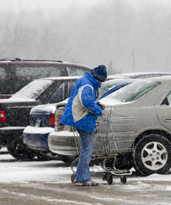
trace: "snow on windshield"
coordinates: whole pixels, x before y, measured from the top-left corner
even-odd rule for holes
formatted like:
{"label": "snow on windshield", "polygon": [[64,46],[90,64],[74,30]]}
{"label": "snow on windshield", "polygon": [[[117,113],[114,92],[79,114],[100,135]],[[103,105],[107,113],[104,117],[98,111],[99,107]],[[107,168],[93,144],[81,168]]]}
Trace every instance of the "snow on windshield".
{"label": "snow on windshield", "polygon": [[30,83],[24,87],[9,99],[11,100],[15,99],[14,100],[19,98],[22,99],[36,99],[47,87],[53,83],[53,80],[39,79],[37,80],[35,80]]}
{"label": "snow on windshield", "polygon": [[102,103],[110,102],[115,104],[119,102],[128,102],[133,101],[139,98],[143,95],[145,94],[154,88],[161,83],[149,80],[139,80],[118,90],[117,91],[112,93],[106,97],[100,100],[101,104]]}

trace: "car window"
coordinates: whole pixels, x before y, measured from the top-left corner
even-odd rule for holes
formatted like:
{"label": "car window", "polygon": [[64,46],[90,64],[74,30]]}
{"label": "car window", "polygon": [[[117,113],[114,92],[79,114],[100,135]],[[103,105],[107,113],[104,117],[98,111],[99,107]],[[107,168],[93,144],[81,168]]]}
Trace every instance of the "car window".
{"label": "car window", "polygon": [[167,100],[170,106],[171,106],[171,92],[170,92],[167,97]]}
{"label": "car window", "polygon": [[6,77],[6,73],[4,68],[0,67],[0,80],[4,80]]}
{"label": "car window", "polygon": [[39,67],[41,66],[30,67],[31,66],[27,67],[16,67],[16,76],[19,77],[24,77],[25,79],[36,78],[34,79],[48,77],[53,77],[64,76],[66,75],[66,71],[65,67],[49,66],[44,67],[46,66]]}
{"label": "car window", "polygon": [[52,96],[49,102],[50,103],[56,103],[60,102],[64,100],[64,93],[65,87],[65,83],[63,83]]}
{"label": "car window", "polygon": [[108,91],[107,91],[102,95],[101,95],[99,99],[101,99],[107,96],[121,88],[131,83],[124,83],[126,84],[122,84],[116,85],[110,88],[110,86]]}
{"label": "car window", "polygon": [[32,80],[41,78],[50,77],[67,76],[67,71],[65,67],[51,66],[31,66],[33,67],[28,66],[28,67],[19,66],[15,68],[15,74],[16,74],[14,86],[14,90],[19,90],[26,85],[32,81]]}
{"label": "car window", "polygon": [[110,86],[104,86],[100,88],[99,89],[99,96],[101,96],[105,93],[110,89]]}
{"label": "car window", "polygon": [[6,86],[8,86],[8,83],[5,83],[6,75],[5,69],[1,67],[0,68],[0,85],[1,83],[0,88],[0,92],[1,94],[6,93],[5,91],[4,93],[4,89],[6,91]]}
{"label": "car window", "polygon": [[86,70],[84,69],[79,68],[75,67],[67,67],[68,76],[83,76],[84,75]]}
{"label": "car window", "polygon": [[75,84],[75,82],[69,82],[61,84],[57,91],[54,93],[49,102],[50,103],[57,103],[62,101],[69,97]]}
{"label": "car window", "polygon": [[128,102],[133,101],[139,98],[153,89],[160,84],[160,82],[152,81],[146,81],[140,80],[138,81],[137,81],[120,89],[115,92],[114,92],[106,97],[105,100],[114,100],[124,102]]}
{"label": "car window", "polygon": [[22,99],[35,99],[39,96],[40,96],[42,92],[48,88],[53,82],[53,80],[46,80],[40,79],[42,80],[35,80],[33,81],[23,88],[10,98],[10,100],[19,99],[17,98]]}
{"label": "car window", "polygon": [[75,82],[69,82],[68,85],[68,96],[67,99],[71,94],[71,93],[75,84]]}
{"label": "car window", "polygon": [[8,67],[0,67],[0,94],[8,94],[13,93],[13,88],[11,80],[11,72],[8,71],[10,70],[6,68]]}

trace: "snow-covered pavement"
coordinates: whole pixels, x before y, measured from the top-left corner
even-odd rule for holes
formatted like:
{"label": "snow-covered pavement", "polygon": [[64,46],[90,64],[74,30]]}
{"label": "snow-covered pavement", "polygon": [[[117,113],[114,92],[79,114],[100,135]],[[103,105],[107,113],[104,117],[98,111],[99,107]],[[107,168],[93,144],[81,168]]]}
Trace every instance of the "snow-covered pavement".
{"label": "snow-covered pavement", "polygon": [[[137,177],[133,169],[133,174],[127,178],[127,183],[123,185],[118,177],[114,177],[113,184],[109,186],[106,181],[102,181],[101,176],[92,173],[92,179],[99,182],[99,187],[78,187],[72,184],[71,183],[71,177],[72,173],[71,168],[67,166],[61,161],[37,161],[36,159],[33,161],[18,161],[8,154],[4,154],[0,154],[0,204],[4,204],[7,205],[12,203],[15,204],[48,204],[81,204],[89,205],[93,204],[98,205],[118,204],[121,205],[132,204],[165,205],[171,204],[170,194],[171,188],[171,172],[166,175],[160,175],[154,174],[147,177]],[[101,168],[95,166],[94,171],[99,171]]]}

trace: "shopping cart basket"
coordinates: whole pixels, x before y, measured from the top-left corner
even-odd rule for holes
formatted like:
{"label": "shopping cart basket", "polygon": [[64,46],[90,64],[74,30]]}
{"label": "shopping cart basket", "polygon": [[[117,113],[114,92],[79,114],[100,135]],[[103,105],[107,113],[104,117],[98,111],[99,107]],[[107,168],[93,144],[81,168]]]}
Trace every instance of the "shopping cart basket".
{"label": "shopping cart basket", "polygon": [[[97,132],[95,136],[95,147],[91,162],[99,162],[104,171],[103,174],[103,180],[107,180],[108,184],[112,184],[114,175],[119,175],[122,183],[126,183],[126,175],[131,175],[132,173],[131,171],[127,169],[122,170],[116,169],[115,165],[117,160],[117,156],[122,153],[122,154],[132,152],[134,148],[135,133],[134,124],[134,117],[130,116],[128,116],[115,112],[113,112],[111,108],[108,112],[106,112],[107,116],[105,117],[99,117],[97,121]],[[78,133],[76,131],[74,134],[75,138],[75,142],[77,150],[78,156],[81,151],[81,141]],[[71,178],[72,183],[74,181],[76,171],[76,167],[79,157],[71,163],[71,168],[74,173]],[[112,167],[107,165],[109,160],[113,159],[112,162]]]}

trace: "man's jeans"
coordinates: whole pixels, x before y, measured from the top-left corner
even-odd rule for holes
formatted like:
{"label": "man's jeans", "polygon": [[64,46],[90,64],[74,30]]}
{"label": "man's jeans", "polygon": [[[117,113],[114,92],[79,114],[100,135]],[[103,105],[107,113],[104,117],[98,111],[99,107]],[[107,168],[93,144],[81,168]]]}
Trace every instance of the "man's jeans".
{"label": "man's jeans", "polygon": [[89,165],[91,160],[94,149],[95,143],[95,133],[88,132],[78,129],[77,130],[80,136],[82,144],[81,154],[80,154],[77,168],[76,177],[76,181],[79,182],[83,182],[83,183],[91,180],[90,177]]}

